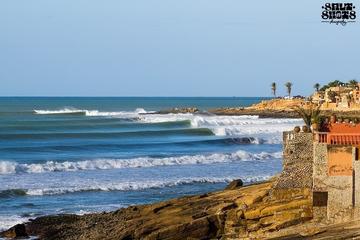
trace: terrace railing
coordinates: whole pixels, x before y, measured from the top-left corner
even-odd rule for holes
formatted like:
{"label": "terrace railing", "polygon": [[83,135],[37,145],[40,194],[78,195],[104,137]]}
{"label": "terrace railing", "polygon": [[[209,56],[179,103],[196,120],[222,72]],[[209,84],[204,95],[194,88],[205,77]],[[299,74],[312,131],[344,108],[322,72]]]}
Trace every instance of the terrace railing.
{"label": "terrace railing", "polygon": [[339,133],[319,132],[315,132],[315,138],[314,140],[319,143],[323,143],[335,145],[360,145],[360,133]]}

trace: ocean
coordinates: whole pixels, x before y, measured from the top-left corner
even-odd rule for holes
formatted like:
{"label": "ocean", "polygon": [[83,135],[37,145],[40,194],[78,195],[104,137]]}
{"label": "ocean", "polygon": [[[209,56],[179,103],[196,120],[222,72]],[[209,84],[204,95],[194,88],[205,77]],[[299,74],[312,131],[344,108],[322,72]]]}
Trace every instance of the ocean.
{"label": "ocean", "polygon": [[[219,190],[225,187],[231,180],[240,178],[246,183],[250,183],[265,180],[282,170],[282,132],[302,123],[301,119],[283,119],[261,118],[257,116],[217,116],[206,113],[210,108],[248,106],[266,98],[248,98],[236,97],[228,98],[130,97],[1,97],[0,105],[0,230],[41,215],[69,213],[84,214],[94,212],[109,211],[135,204],[144,204],[176,197]],[[155,111],[174,107],[197,107],[205,112],[199,114],[152,114]]]}

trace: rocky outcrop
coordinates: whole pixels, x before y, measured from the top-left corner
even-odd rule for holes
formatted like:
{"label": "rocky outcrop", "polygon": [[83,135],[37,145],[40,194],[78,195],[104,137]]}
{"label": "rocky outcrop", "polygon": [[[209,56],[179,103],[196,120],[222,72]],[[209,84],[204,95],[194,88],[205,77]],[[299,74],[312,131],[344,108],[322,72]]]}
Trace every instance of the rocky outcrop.
{"label": "rocky outcrop", "polygon": [[254,104],[248,107],[247,108],[247,109],[260,110],[275,110],[279,111],[284,110],[289,111],[293,111],[294,107],[303,105],[305,104],[305,100],[301,99],[273,99],[269,100],[261,101],[260,103]]}
{"label": "rocky outcrop", "polygon": [[17,224],[1,234],[0,236],[6,238],[14,239],[15,238],[19,238],[28,237],[26,230],[25,224]]}
{"label": "rocky outcrop", "polygon": [[212,109],[208,112],[219,115],[257,115],[262,118],[269,118],[267,117],[276,118],[298,118],[299,116],[297,112],[293,110],[294,107],[304,104],[304,100],[300,99],[272,99],[270,100],[266,100],[259,102],[261,103],[254,104],[248,107],[223,108]]}
{"label": "rocky outcrop", "polygon": [[264,110],[257,109],[237,108],[219,108],[215,109],[211,109],[207,112],[209,112],[216,115],[226,115],[230,116],[247,115],[256,115],[260,117],[261,118],[299,118],[299,116],[297,112],[286,110],[272,110],[262,109]]}
{"label": "rocky outcrop", "polygon": [[161,110],[154,113],[157,114],[167,114],[171,113],[175,114],[182,113],[198,113],[199,111],[199,109],[195,107],[189,107],[187,108],[176,108]]}
{"label": "rocky outcrop", "polygon": [[226,186],[225,190],[233,190],[243,186],[243,181],[241,179],[237,179],[232,181]]}

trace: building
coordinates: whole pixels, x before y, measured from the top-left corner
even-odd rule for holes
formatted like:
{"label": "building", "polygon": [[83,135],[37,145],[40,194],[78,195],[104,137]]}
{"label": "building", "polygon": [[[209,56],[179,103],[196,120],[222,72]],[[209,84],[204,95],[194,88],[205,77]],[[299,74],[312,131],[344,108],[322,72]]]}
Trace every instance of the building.
{"label": "building", "polygon": [[284,154],[283,171],[278,181],[275,186],[275,189],[307,189],[312,192],[313,212],[313,216],[314,220],[325,224],[342,222],[348,220],[360,218],[360,124],[346,123],[337,123],[333,121],[322,128],[321,132],[310,133],[298,132],[284,132]]}
{"label": "building", "polygon": [[343,86],[330,87],[323,91],[319,91],[314,93],[311,97],[313,103],[322,105],[322,108],[329,109],[340,108],[338,109],[356,108],[360,108],[360,84],[358,83],[355,87]]}

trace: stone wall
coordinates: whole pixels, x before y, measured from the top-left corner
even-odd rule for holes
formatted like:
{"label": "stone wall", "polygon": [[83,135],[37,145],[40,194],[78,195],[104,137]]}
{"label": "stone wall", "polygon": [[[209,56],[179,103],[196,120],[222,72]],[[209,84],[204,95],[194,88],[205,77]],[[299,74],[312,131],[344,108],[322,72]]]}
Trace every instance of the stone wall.
{"label": "stone wall", "polygon": [[298,133],[292,132],[284,132],[283,135],[283,170],[274,188],[277,189],[308,188],[312,188],[313,157],[313,137],[312,133],[304,133],[302,132]]}
{"label": "stone wall", "polygon": [[355,179],[354,184],[355,200],[355,206],[358,208],[360,208],[360,161],[356,160],[354,160],[354,177]]}
{"label": "stone wall", "polygon": [[274,190],[270,194],[275,195],[287,189],[311,189],[312,195],[311,199],[313,208],[313,216],[315,221],[329,224],[333,223],[342,222],[351,219],[360,218],[360,161],[357,160],[355,147],[351,145],[334,145],[314,142],[312,133],[305,133],[283,132],[283,170],[274,186]]}
{"label": "stone wall", "polygon": [[322,192],[327,191],[327,187],[325,183],[325,181],[327,178],[328,165],[327,164],[327,144],[319,143],[318,144],[314,144],[314,152],[313,177],[313,191],[320,192]]}
{"label": "stone wall", "polygon": [[[314,150],[313,181],[313,205],[314,218],[321,221],[325,220],[335,222],[340,222],[345,218],[350,218],[352,214],[353,202],[354,198],[353,193],[353,175],[351,174],[353,170],[350,163],[350,170],[344,171],[338,171],[334,172],[334,168],[338,169],[342,168],[341,164],[347,163],[342,155],[343,154],[349,154],[347,158],[354,159],[354,151],[352,146],[336,145],[331,145],[320,143],[314,143]],[[340,158],[338,159],[330,159],[331,155],[335,153],[333,156]],[[347,164],[345,167],[348,168]]]}

